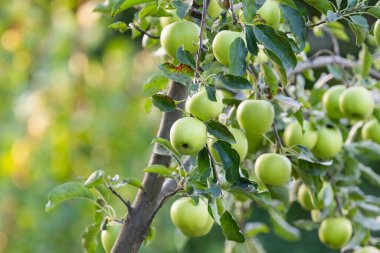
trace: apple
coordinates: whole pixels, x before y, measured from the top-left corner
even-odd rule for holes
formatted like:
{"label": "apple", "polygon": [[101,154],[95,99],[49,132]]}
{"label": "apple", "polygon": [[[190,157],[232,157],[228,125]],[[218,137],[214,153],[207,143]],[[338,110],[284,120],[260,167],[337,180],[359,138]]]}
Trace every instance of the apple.
{"label": "apple", "polygon": [[318,233],[320,241],[327,246],[336,249],[342,248],[350,240],[352,233],[352,225],[349,219],[342,217],[338,217],[334,218],[328,218],[323,221],[320,226]]}
{"label": "apple", "polygon": [[226,66],[229,66],[229,49],[231,45],[235,39],[240,37],[243,35],[239,32],[231,31],[228,30],[224,30],[219,32],[218,33],[215,37],[212,44],[212,49],[216,59],[220,63]]}
{"label": "apple", "polygon": [[315,145],[317,141],[317,132],[313,126],[309,121],[304,121],[303,123],[304,129],[302,129],[302,128],[298,121],[294,121],[286,127],[284,133],[283,138],[285,146],[290,147],[290,146],[301,145],[306,147],[311,150]]}
{"label": "apple", "polygon": [[286,156],[278,154],[270,153],[266,153],[268,154],[263,154],[258,157],[255,163],[254,170],[258,179],[263,183],[268,185],[275,186],[280,186],[284,184],[289,181],[291,174],[292,169],[290,160]]}
{"label": "apple", "polygon": [[209,16],[213,19],[216,19],[219,15],[223,9],[220,6],[218,2],[218,0],[210,0],[208,8],[208,12],[207,12]]}
{"label": "apple", "polygon": [[184,49],[192,53],[196,52],[198,48],[200,30],[199,26],[192,22],[188,21],[178,21],[164,27],[161,33],[161,39],[160,37],[161,44],[166,53],[172,57],[176,59],[176,53],[178,49],[183,45]]}
{"label": "apple", "polygon": [[206,121],[218,117],[221,113],[223,109],[222,97],[221,96],[217,91],[216,96],[216,102],[209,99],[207,93],[207,91],[203,89],[203,90],[197,93],[187,100],[186,105],[185,107],[187,112],[190,113],[197,118],[203,121]]}
{"label": "apple", "polygon": [[265,144],[265,140],[262,134],[261,135],[257,135],[251,134],[250,135],[246,135],[248,142],[248,153],[253,153],[255,152],[261,147]]}
{"label": "apple", "polygon": [[170,9],[165,11],[169,13],[173,16],[167,17],[160,17],[160,21],[162,28],[166,27],[168,25],[181,20],[177,15],[176,13],[176,9]]}
{"label": "apple", "polygon": [[301,185],[298,190],[297,195],[297,197],[298,201],[302,208],[309,211],[315,209],[315,206],[313,202],[313,199],[309,190],[306,186],[305,184],[301,184]]}
{"label": "apple", "polygon": [[374,36],[379,47],[380,45],[380,19],[378,19],[375,24],[374,29]]}
{"label": "apple", "polygon": [[273,123],[274,119],[274,109],[271,103],[265,100],[245,100],[238,106],[237,113],[237,119],[240,126],[246,133],[247,137],[252,136],[256,136],[261,135],[267,132],[271,127]]}
{"label": "apple", "polygon": [[121,223],[116,221],[111,221],[106,224],[106,228],[105,229],[101,231],[101,239],[102,245],[106,253],[110,253],[114,244],[121,229]]}
{"label": "apple", "polygon": [[357,251],[354,252],[356,253],[380,253],[380,250],[372,246],[368,246],[364,247]]}
{"label": "apple", "polygon": [[277,0],[266,0],[265,2],[257,12],[261,19],[265,19],[266,25],[273,27],[275,29],[277,29],[280,23],[281,17],[281,11],[279,5],[276,1]]}
{"label": "apple", "polygon": [[[246,137],[243,132],[239,129],[229,127],[230,132],[231,132],[235,139],[235,143],[230,146],[237,151],[240,157],[240,161],[244,160],[248,152],[248,142]],[[210,139],[209,143],[208,147],[209,146],[211,153],[215,159],[215,160],[219,162],[221,161],[218,152],[211,146],[217,141],[214,139]]]}
{"label": "apple", "polygon": [[259,48],[258,55],[258,59],[259,63],[267,63],[269,60],[269,58],[265,52],[262,48]]}
{"label": "apple", "polygon": [[183,234],[189,237],[199,237],[204,235],[208,233],[211,229],[213,224],[213,218],[209,215],[207,203],[201,198],[197,204],[189,197],[185,197],[179,199],[174,202],[171,208],[170,213],[172,221],[175,225],[175,226],[181,230]]}
{"label": "apple", "polygon": [[380,124],[378,120],[377,119],[373,119],[369,121],[363,126],[361,133],[362,138],[365,140],[371,140],[379,144],[380,144]]}
{"label": "apple", "polygon": [[319,129],[317,133],[318,133],[317,142],[313,149],[312,150],[313,154],[318,158],[325,159],[330,159],[337,155],[341,150],[343,145],[343,138],[340,130],[334,126],[328,125],[329,126],[324,126]]}
{"label": "apple", "polygon": [[365,87],[359,86],[354,86],[345,90],[340,97],[339,103],[340,109],[344,114],[346,116],[351,119],[363,119],[369,117],[372,113],[374,109],[374,100],[371,94]]}
{"label": "apple", "polygon": [[195,118],[190,117],[186,117],[178,120],[173,124],[170,130],[170,141],[173,147],[180,153],[186,155],[194,155],[201,151],[204,147],[206,143],[207,139],[207,128],[203,122]]}
{"label": "apple", "polygon": [[339,99],[341,95],[346,88],[344,85],[335,85],[327,90],[323,96],[322,100],[322,104],[324,109],[329,117],[333,119],[339,119],[344,117],[344,114],[341,112],[339,104]]}

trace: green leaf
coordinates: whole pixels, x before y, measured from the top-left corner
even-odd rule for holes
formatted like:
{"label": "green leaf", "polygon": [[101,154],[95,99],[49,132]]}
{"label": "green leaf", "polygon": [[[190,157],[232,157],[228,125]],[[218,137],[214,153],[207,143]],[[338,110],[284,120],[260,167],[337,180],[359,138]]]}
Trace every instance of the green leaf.
{"label": "green leaf", "polygon": [[373,7],[367,10],[367,13],[378,19],[380,19],[380,6],[376,6],[374,7]]}
{"label": "green leaf", "polygon": [[153,225],[149,226],[148,230],[144,239],[144,240],[143,244],[147,246],[148,245],[153,241],[156,236],[156,229]]}
{"label": "green leaf", "polygon": [[216,90],[215,86],[211,85],[206,85],[205,88],[207,93],[208,99],[215,102],[217,101],[216,94]]}
{"label": "green leaf", "polygon": [[287,76],[287,74],[284,66],[279,58],[271,51],[267,49],[265,49],[266,54],[268,55],[271,61],[273,66],[277,73],[280,79],[280,81],[283,87],[286,87],[288,81]]}
{"label": "green leaf", "polygon": [[56,206],[65,201],[73,199],[80,198],[89,200],[93,202],[95,201],[95,197],[91,191],[86,187],[82,184],[77,182],[69,182],[60,185],[54,188],[50,193],[48,197],[48,202],[45,207],[45,210],[48,212],[52,211]]}
{"label": "green leaf", "polygon": [[349,22],[349,25],[351,29],[355,35],[356,39],[356,45],[358,46],[362,44],[367,36],[368,32],[368,29],[365,28],[360,25],[356,24],[352,22]]}
{"label": "green leaf", "polygon": [[166,76],[159,75],[155,75],[151,77],[150,76],[149,80],[145,83],[143,88],[144,96],[149,97],[165,89],[167,86],[169,82],[168,78],[164,77]]}
{"label": "green leaf", "polygon": [[245,233],[244,233],[246,237],[254,237],[259,234],[262,233],[266,233],[267,235],[270,231],[270,229],[265,223],[257,222],[250,222],[245,225]]}
{"label": "green leaf", "polygon": [[346,146],[346,149],[351,153],[361,158],[364,158],[376,160],[380,160],[380,144],[375,143],[371,141],[363,141],[359,142],[355,142],[350,144],[351,145]]}
{"label": "green leaf", "polygon": [[259,50],[257,44],[255,35],[253,30],[253,26],[251,25],[245,25],[245,36],[247,43],[247,48],[250,54],[257,56]]}
{"label": "green leaf", "polygon": [[253,0],[242,0],[243,9],[242,7],[244,18],[249,21],[253,20],[254,16],[255,18],[256,10],[257,10],[255,5],[255,1]]}
{"label": "green leaf", "polygon": [[228,211],[224,211],[220,219],[221,226],[223,233],[228,240],[235,241],[240,243],[244,243],[245,242],[245,238],[238,225],[236,221],[231,215]]}
{"label": "green leaf", "polygon": [[297,7],[293,0],[280,0],[280,3],[283,4],[287,5],[294,9],[297,9]]}
{"label": "green leaf", "polygon": [[149,3],[151,4],[147,4],[144,8],[139,11],[138,16],[139,14],[139,19],[141,20],[147,16],[156,17],[170,17],[173,15],[168,12],[166,12],[164,8],[159,7],[158,8],[156,3]]}
{"label": "green leaf", "polygon": [[117,0],[112,9],[111,15],[114,16],[123,11],[133,6],[145,3],[153,2],[156,0]]}
{"label": "green leaf", "polygon": [[176,104],[174,100],[166,95],[160,94],[156,94],[152,96],[152,101],[155,106],[159,109],[164,112],[172,112],[176,110]]}
{"label": "green leaf", "polygon": [[369,30],[369,26],[367,20],[367,19],[362,16],[358,15],[353,15],[355,16],[350,16],[351,21],[355,24],[367,30],[367,31]]}
{"label": "green leaf", "polygon": [[368,77],[369,74],[371,69],[372,63],[372,55],[370,51],[366,45],[364,44],[363,43],[362,49],[359,53],[359,58],[361,75],[364,77]]}
{"label": "green leaf", "polygon": [[196,65],[195,61],[193,57],[193,54],[188,51],[183,49],[183,47],[179,47],[176,53],[177,58],[179,62],[191,67],[194,71],[196,69]]}
{"label": "green leaf", "polygon": [[280,102],[284,103],[297,109],[298,111],[302,106],[302,104],[290,97],[284,96],[280,94],[277,94],[274,98]]}
{"label": "green leaf", "polygon": [[126,23],[121,21],[116,21],[118,22],[115,22],[109,25],[108,27],[115,30],[119,30],[122,34],[123,33],[127,30],[129,29],[129,28]]}
{"label": "green leaf", "polygon": [[261,71],[263,72],[264,76],[265,83],[266,85],[269,89],[272,96],[274,96],[277,94],[278,88],[278,84],[277,79],[275,75],[272,70],[267,64],[263,63],[262,65],[261,63]]}
{"label": "green leaf", "polygon": [[201,182],[206,182],[206,179],[208,179],[203,176],[205,175],[209,175],[209,173],[211,170],[211,166],[210,161],[209,154],[206,148],[203,148],[199,153],[197,159],[198,172],[199,172]]}
{"label": "green leaf", "polygon": [[278,35],[275,30],[271,27],[263,25],[256,25],[253,29],[257,40],[266,48],[273,52],[277,56],[278,56],[282,63],[285,68],[289,68],[294,69],[297,63],[296,58],[294,54],[288,38],[283,36]]}
{"label": "green leaf", "polygon": [[226,180],[232,184],[241,182],[241,177],[239,172],[240,158],[240,157],[237,151],[230,146],[232,145],[227,142],[222,141],[218,141],[213,144],[213,148],[217,151],[222,162],[226,175]]}
{"label": "green leaf", "polygon": [[193,4],[193,1],[191,0],[181,0],[183,1],[175,0],[177,1],[173,1],[173,4],[176,8],[176,15],[181,19],[182,19],[186,16],[190,9]]}
{"label": "green leaf", "polygon": [[221,82],[221,84],[228,88],[233,89],[241,90],[242,89],[252,89],[252,86],[250,82],[245,78],[237,76],[234,76],[229,74],[223,75],[223,73],[219,73],[219,74],[212,76]]}
{"label": "green leaf", "polygon": [[306,32],[306,27],[304,18],[301,14],[300,12],[293,8],[285,5],[281,5],[281,7],[283,11],[283,15],[285,20],[288,24],[290,28],[290,31],[294,34],[298,44],[299,51],[303,50],[305,46]]}
{"label": "green leaf", "polygon": [[144,169],[144,172],[149,173],[153,173],[158,174],[164,177],[171,177],[174,171],[173,170],[162,165],[156,164],[154,164]]}
{"label": "green leaf", "polygon": [[88,188],[91,188],[96,186],[102,183],[103,183],[104,174],[105,174],[103,170],[98,170],[94,172],[87,178],[87,180],[82,184]]}
{"label": "green leaf", "polygon": [[[124,179],[121,181],[125,184],[126,184],[139,188],[143,188],[143,184],[142,183],[138,178],[131,177],[129,178]],[[115,188],[117,188],[116,186]]]}
{"label": "green leaf", "polygon": [[274,232],[279,236],[284,239],[290,241],[296,241],[300,240],[301,236],[301,235],[300,231],[296,228],[292,226],[282,217],[275,211],[271,210],[272,211],[269,211],[271,218],[272,223],[274,228]]}
{"label": "green leaf", "polygon": [[[175,155],[178,158],[180,155],[174,148],[171,144],[169,140],[162,138],[154,138],[152,141],[152,143],[157,143],[159,144],[171,153]],[[159,152],[159,150],[154,150],[159,154],[164,155],[168,155],[168,153],[163,152]]]}
{"label": "green leaf", "polygon": [[364,177],[370,183],[376,187],[380,188],[380,175],[376,173],[373,169],[361,163],[358,163],[358,168],[361,172],[362,177]]}
{"label": "green leaf", "polygon": [[232,144],[236,143],[234,137],[227,127],[220,123],[216,121],[211,120],[211,121],[206,122],[207,129],[210,134],[223,141],[228,142]]}
{"label": "green leaf", "polygon": [[235,76],[241,76],[245,75],[247,66],[246,59],[248,52],[247,48],[246,48],[244,40],[241,38],[236,38],[232,43],[230,46],[229,51],[229,73]]}
{"label": "green leaf", "polygon": [[314,8],[321,12],[325,14],[327,14],[327,11],[330,10],[330,11],[333,10],[331,5],[329,1],[327,0],[305,0],[305,2]]}
{"label": "green leaf", "polygon": [[342,19],[342,17],[339,13],[335,13],[335,12],[328,10],[330,11],[327,11],[326,19],[328,22],[332,22],[337,21],[341,19]]}
{"label": "green leaf", "polygon": [[162,64],[158,67],[162,72],[164,76],[174,81],[182,84],[187,85],[191,83],[195,73],[193,69],[187,65],[181,64],[177,66],[167,62],[167,63]]}
{"label": "green leaf", "polygon": [[97,236],[100,230],[100,224],[99,224],[94,223],[87,226],[81,236],[82,238],[82,243],[85,250],[85,253],[92,253],[96,252],[96,251],[98,244],[97,240]]}

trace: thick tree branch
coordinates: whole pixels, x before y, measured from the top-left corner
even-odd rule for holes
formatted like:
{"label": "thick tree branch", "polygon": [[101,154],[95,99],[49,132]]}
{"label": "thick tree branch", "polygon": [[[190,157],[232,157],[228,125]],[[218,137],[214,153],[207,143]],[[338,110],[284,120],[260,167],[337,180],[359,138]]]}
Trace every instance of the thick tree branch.
{"label": "thick tree branch", "polygon": [[[161,206],[167,195],[160,194],[165,179],[155,174],[148,173],[144,175],[143,186],[144,190],[139,190],[125,221],[124,222],[121,231],[112,251],[112,253],[136,253],[140,247],[150,226],[155,214]],[[157,136],[161,138],[169,139],[169,134],[171,127],[175,121],[182,117],[182,111],[177,110],[169,113],[163,113],[159,130]],[[181,84],[174,82],[169,85],[168,96],[178,101],[181,101],[185,99],[187,95],[187,87]],[[167,155],[162,155],[153,151],[149,164],[160,164],[165,166],[169,166],[171,161],[171,157]],[[179,106],[183,108],[183,102]],[[156,145],[154,149],[156,151]]]}

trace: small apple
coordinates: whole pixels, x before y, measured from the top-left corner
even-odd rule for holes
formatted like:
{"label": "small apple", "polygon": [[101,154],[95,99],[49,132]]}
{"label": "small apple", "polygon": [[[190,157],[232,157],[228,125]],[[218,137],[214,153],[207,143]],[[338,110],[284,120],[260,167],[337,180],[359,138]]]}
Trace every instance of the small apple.
{"label": "small apple", "polygon": [[373,119],[369,121],[363,126],[361,133],[362,138],[365,140],[371,140],[379,144],[380,144],[380,124],[378,120],[377,119]]}
{"label": "small apple", "polygon": [[200,30],[199,26],[192,22],[188,21],[177,21],[163,28],[160,41],[163,48],[167,54],[176,59],[176,53],[179,47],[183,46],[185,50],[189,51],[194,54],[198,48],[197,43],[199,43],[199,36]]}
{"label": "small apple", "polygon": [[328,89],[323,96],[322,100],[322,104],[324,109],[329,117],[333,119],[339,119],[344,117],[344,114],[341,112],[339,104],[339,100],[341,95],[346,89],[347,88],[343,85],[335,85]]}
{"label": "small apple", "polygon": [[234,40],[242,36],[243,35],[239,32],[232,31],[226,30],[225,30],[218,32],[218,33],[215,37],[212,44],[212,49],[216,59],[220,63],[226,66],[229,66],[229,49]]}
{"label": "small apple", "polygon": [[315,206],[313,202],[311,194],[309,190],[306,186],[305,184],[301,184],[301,185],[298,190],[297,195],[297,197],[298,201],[302,208],[309,211],[315,209]]}
{"label": "small apple", "polygon": [[380,19],[378,19],[375,24],[374,29],[374,36],[379,47],[380,45]]}
{"label": "small apple", "polygon": [[[324,207],[325,203],[327,206],[330,205],[333,200],[332,197],[334,193],[331,184],[327,182],[323,182],[323,185],[317,196],[317,203],[315,203],[314,199],[310,191],[306,186],[305,184],[301,184],[301,185],[298,190],[297,197],[298,197],[298,201],[302,207],[304,209],[310,211],[314,209],[321,209]],[[327,195],[326,197],[324,196]]]}
{"label": "small apple", "polygon": [[260,17],[261,18],[265,20],[266,24],[267,25],[272,27],[275,29],[277,29],[280,23],[281,17],[281,11],[279,5],[276,1],[277,0],[266,0],[265,2],[257,12],[257,13]]}
{"label": "small apple", "polygon": [[250,134],[251,135],[246,135],[248,142],[248,153],[255,153],[261,147],[265,144],[265,140],[262,134],[258,135]]}
{"label": "small apple", "polygon": [[208,8],[208,12],[207,12],[209,16],[213,19],[216,19],[219,15],[223,9],[220,6],[218,2],[218,0],[210,0]]}
{"label": "small apple", "polygon": [[317,132],[313,126],[309,121],[304,121],[303,123],[304,129],[302,129],[302,128],[298,121],[294,121],[294,122],[288,125],[285,129],[283,137],[284,142],[285,146],[290,147],[290,146],[301,145],[306,147],[311,150],[315,145],[317,141]]}
{"label": "small apple", "polygon": [[[231,132],[235,139],[236,143],[231,145],[231,147],[237,151],[240,157],[240,161],[244,160],[247,154],[248,150],[248,142],[246,137],[243,132],[239,129],[229,127],[229,131]],[[210,139],[209,143],[209,147],[212,154],[216,161],[220,162],[220,158],[218,153],[212,146],[215,142],[217,140],[211,139]]]}
{"label": "small apple", "polygon": [[328,125],[329,126],[324,126],[319,129],[317,133],[318,133],[317,142],[312,151],[314,155],[318,158],[325,159],[331,159],[341,151],[343,144],[343,138],[340,130],[334,126]]}
{"label": "small apple", "polygon": [[168,25],[181,20],[177,15],[176,13],[176,9],[170,9],[165,11],[169,13],[173,16],[167,17],[160,17],[160,21],[162,28],[166,27]]}
{"label": "small apple", "polygon": [[291,174],[292,169],[290,160],[286,156],[272,153],[263,154],[258,157],[255,164],[254,170],[258,179],[263,183],[268,185],[275,186],[280,186],[284,184],[289,181]]}
{"label": "small apple", "polygon": [[265,100],[245,100],[238,106],[237,113],[237,119],[240,126],[246,133],[247,137],[254,135],[261,135],[267,132],[271,127],[273,123],[274,119],[274,109],[271,103]]}
{"label": "small apple", "polygon": [[354,252],[356,253],[380,253],[380,250],[372,246],[368,246],[364,247],[357,251]]}
{"label": "small apple", "polygon": [[203,122],[195,118],[190,117],[186,117],[180,119],[175,122],[171,128],[170,133],[170,141],[172,145],[176,150],[182,154],[187,155],[194,155],[201,151],[205,145],[207,140],[207,128]]}
{"label": "small apple", "polygon": [[107,223],[105,229],[101,231],[101,239],[102,245],[106,253],[110,253],[114,244],[121,229],[121,223],[116,221],[111,221]]}
{"label": "small apple", "polygon": [[209,99],[206,90],[203,89],[203,90],[197,93],[187,100],[185,108],[186,108],[186,111],[190,113],[197,118],[203,121],[206,121],[218,117],[221,113],[223,109],[223,105],[221,96],[217,91],[216,96],[216,102]]}
{"label": "small apple", "polygon": [[209,215],[207,203],[203,199],[199,199],[197,205],[192,198],[186,197],[178,199],[174,202],[171,208],[170,213],[172,221],[176,227],[180,229],[184,235],[191,237],[199,237],[204,235],[208,233],[211,229],[213,224],[213,218]]}
{"label": "small apple", "polygon": [[347,117],[351,119],[363,119],[369,117],[372,113],[374,109],[374,100],[371,94],[365,87],[359,86],[354,86],[345,90],[340,97],[339,103],[340,109],[344,114]]}
{"label": "small apple", "polygon": [[350,240],[352,233],[352,225],[350,220],[344,217],[338,217],[336,218],[328,218],[323,221],[320,226],[318,233],[320,241],[327,246],[334,249],[338,249],[343,247]]}

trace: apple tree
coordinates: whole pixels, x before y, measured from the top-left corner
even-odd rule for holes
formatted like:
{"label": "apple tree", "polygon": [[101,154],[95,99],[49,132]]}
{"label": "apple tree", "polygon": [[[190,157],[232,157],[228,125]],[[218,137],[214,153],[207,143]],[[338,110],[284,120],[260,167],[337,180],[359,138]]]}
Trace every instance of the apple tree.
{"label": "apple tree", "polygon": [[[123,33],[129,31],[133,38],[141,38],[142,46],[161,56],[160,74],[149,78],[143,87],[146,97],[145,110],[156,108],[162,112],[161,122],[154,143],[153,151],[143,179],[129,178],[121,179],[102,170],[95,171],[83,182],[69,182],[58,186],[51,191],[46,209],[50,211],[63,201],[75,198],[83,198],[91,201],[95,207],[94,222],[87,227],[83,235],[83,244],[87,252],[94,252],[97,246],[97,235],[101,233],[101,242],[106,252],[121,253],[137,252],[142,244],[154,239],[154,229],[151,224],[160,208],[171,198],[176,199],[170,210],[172,221],[185,236],[194,237],[205,236],[213,226],[219,226],[226,240],[225,252],[234,252],[235,248],[244,243],[250,252],[263,252],[255,236],[268,230],[269,224],[249,221],[249,213],[257,207],[269,213],[272,231],[285,240],[294,241],[302,240],[299,230],[318,230],[319,240],[328,247],[346,252],[379,252],[380,241],[376,234],[380,229],[380,196],[369,194],[361,188],[361,182],[367,182],[376,188],[380,189],[380,66],[380,7],[376,1],[360,0],[240,0],[183,0],[113,0],[99,4],[95,10],[115,17],[127,10],[134,14],[132,22],[117,20],[108,26]],[[127,211],[123,217],[115,217],[115,211],[103,195],[109,190],[124,203]],[[139,190],[132,203],[117,192],[118,188],[128,185],[136,186]],[[340,44],[345,41],[357,47],[358,55],[346,55],[341,52]],[[314,42],[319,36],[331,41],[332,49],[326,48],[317,49]],[[307,218],[296,216],[301,212],[305,213]]]}

